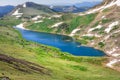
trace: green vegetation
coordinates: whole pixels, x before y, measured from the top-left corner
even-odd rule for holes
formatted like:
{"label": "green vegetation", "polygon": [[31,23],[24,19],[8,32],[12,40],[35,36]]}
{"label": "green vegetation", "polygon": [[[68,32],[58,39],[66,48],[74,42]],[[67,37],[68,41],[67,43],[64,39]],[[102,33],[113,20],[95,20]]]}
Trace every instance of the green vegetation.
{"label": "green vegetation", "polygon": [[74,29],[80,26],[85,27],[83,26],[88,26],[91,22],[92,21],[93,21],[96,15],[97,14],[88,14],[90,15],[80,16],[79,16],[75,18],[74,17],[70,23],[69,29],[70,31],[68,32],[70,32]]}
{"label": "green vegetation", "polygon": [[26,27],[32,30],[35,30],[43,32],[52,32],[53,29],[50,27],[59,21],[60,20],[55,18],[49,19],[45,18],[47,19],[42,20],[44,21],[40,23],[36,23],[35,25],[35,23],[28,26]]}
{"label": "green vegetation", "polygon": [[77,40],[79,43],[80,41],[80,43],[85,45],[90,41],[96,38],[94,37],[86,36],[82,36],[84,37],[80,37],[82,38]]}
{"label": "green vegetation", "polygon": [[110,9],[107,8],[102,11],[104,12],[108,12]]}
{"label": "green vegetation", "polygon": [[[7,20],[0,20],[0,22],[6,22],[4,27],[4,23],[0,23],[3,26],[0,26],[0,54],[8,55],[8,57],[12,57],[18,59],[21,59],[24,64],[27,61],[31,62],[38,65],[42,66],[46,68],[45,70],[41,70],[45,73],[39,73],[32,70],[27,67],[29,66],[29,67],[33,65],[31,65],[26,66],[22,64],[13,62],[13,64],[7,63],[10,61],[6,62],[5,61],[5,60],[2,61],[0,56],[0,77],[5,76],[9,77],[12,80],[118,80],[120,79],[119,72],[117,72],[108,68],[105,67],[101,64],[107,59],[104,57],[82,57],[74,56],[68,53],[62,52],[58,49],[53,47],[47,46],[24,40],[18,31],[11,27],[17,24],[18,24],[19,20],[14,20],[10,21],[12,23],[9,23],[9,22],[8,18]],[[84,39],[89,40],[91,40],[91,38],[85,37],[84,38]],[[25,69],[25,71],[19,70],[20,68]],[[46,70],[47,68],[48,72],[46,74]],[[20,60],[16,60],[18,61]]]}
{"label": "green vegetation", "polygon": [[84,39],[83,39],[76,40],[80,43],[83,44],[87,44],[88,42],[88,41]]}
{"label": "green vegetation", "polygon": [[[34,23],[26,27],[33,30],[35,30],[45,32],[54,32],[55,30],[55,33],[63,33],[63,32],[67,34],[71,33],[72,30],[80,26],[85,27],[83,26],[88,26],[91,22],[92,21],[93,21],[96,15],[97,14],[91,14],[83,16],[77,16],[70,14],[64,14],[61,18],[57,18],[47,19],[47,18],[42,21],[44,22],[34,24]],[[56,23],[58,22],[65,22],[65,23],[61,25],[56,28],[52,28],[50,27]]]}
{"label": "green vegetation", "polygon": [[70,66],[75,70],[86,71],[87,71],[87,68],[83,66],[76,65],[74,66]]}
{"label": "green vegetation", "polygon": [[106,19],[102,19],[102,23],[104,24],[111,21],[112,20]]}
{"label": "green vegetation", "polygon": [[94,32],[98,32],[100,34],[105,34],[105,30],[104,32],[105,28],[106,27],[101,27],[103,28],[93,30]]}
{"label": "green vegetation", "polygon": [[85,36],[81,37],[86,40],[92,40],[96,37]]}
{"label": "green vegetation", "polygon": [[103,48],[105,45],[105,43],[101,42],[100,42],[97,44],[101,47],[99,48]]}
{"label": "green vegetation", "polygon": [[98,26],[99,22],[98,21],[91,27],[95,27]]}

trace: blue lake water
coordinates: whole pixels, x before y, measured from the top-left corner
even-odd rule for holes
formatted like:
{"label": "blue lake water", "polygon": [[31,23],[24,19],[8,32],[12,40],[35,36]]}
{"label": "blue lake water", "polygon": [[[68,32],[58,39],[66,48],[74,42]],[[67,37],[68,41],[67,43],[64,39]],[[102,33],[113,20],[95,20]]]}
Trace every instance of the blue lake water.
{"label": "blue lake water", "polygon": [[33,31],[27,30],[18,29],[21,33],[24,39],[25,38],[27,40],[36,42],[38,43],[47,45],[59,48],[61,51],[70,53],[77,56],[103,56],[105,55],[104,52],[101,51],[93,48],[91,47],[81,46],[81,44],[77,42],[72,38],[68,36],[55,34],[46,33]]}

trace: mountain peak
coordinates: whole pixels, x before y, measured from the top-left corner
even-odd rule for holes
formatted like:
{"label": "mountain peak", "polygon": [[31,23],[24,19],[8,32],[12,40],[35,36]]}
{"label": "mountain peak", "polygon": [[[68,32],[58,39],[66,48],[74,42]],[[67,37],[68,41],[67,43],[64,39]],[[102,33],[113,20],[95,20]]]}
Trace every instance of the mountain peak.
{"label": "mountain peak", "polygon": [[24,3],[23,6],[25,9],[27,7],[26,3]]}

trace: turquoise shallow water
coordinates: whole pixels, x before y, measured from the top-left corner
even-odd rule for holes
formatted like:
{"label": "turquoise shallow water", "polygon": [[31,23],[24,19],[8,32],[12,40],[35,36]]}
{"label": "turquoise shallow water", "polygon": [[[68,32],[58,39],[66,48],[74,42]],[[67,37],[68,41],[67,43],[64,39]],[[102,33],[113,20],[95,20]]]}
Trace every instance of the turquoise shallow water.
{"label": "turquoise shallow water", "polygon": [[70,53],[77,56],[105,56],[105,53],[99,50],[95,49],[91,47],[81,46],[81,44],[77,42],[72,38],[68,36],[63,35],[53,34],[48,33],[38,32],[27,30],[18,29],[21,33],[24,39],[25,38],[27,40],[36,42],[38,43],[47,45],[59,48],[61,51]]}

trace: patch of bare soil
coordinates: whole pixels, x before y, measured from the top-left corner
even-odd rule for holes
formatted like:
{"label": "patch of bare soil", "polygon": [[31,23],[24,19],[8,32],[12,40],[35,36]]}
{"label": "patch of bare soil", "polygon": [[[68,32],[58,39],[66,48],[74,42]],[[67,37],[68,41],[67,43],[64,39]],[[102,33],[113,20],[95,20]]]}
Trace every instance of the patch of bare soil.
{"label": "patch of bare soil", "polygon": [[29,73],[34,72],[43,74],[50,75],[50,70],[49,70],[46,68],[37,64],[30,62],[20,59],[13,58],[13,57],[2,54],[0,54],[0,61],[2,61],[6,63],[11,64],[9,65],[16,69],[23,72]]}

